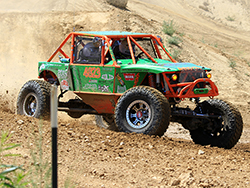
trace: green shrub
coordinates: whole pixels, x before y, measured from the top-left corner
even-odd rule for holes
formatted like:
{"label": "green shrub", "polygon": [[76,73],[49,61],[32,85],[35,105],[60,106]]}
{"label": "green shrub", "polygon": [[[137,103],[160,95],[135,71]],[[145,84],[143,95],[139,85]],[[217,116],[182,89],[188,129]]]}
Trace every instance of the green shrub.
{"label": "green shrub", "polygon": [[228,21],[235,21],[235,17],[233,16],[234,17],[230,16],[227,16],[226,19]]}
{"label": "green shrub", "polygon": [[206,43],[204,37],[202,37],[201,41],[204,45]]}
{"label": "green shrub", "polygon": [[236,63],[235,60],[231,59],[229,59],[229,65],[231,68],[235,68],[236,67]]}
{"label": "green shrub", "polygon": [[179,46],[179,45],[182,41],[182,39],[176,36],[172,36],[174,37],[169,38],[168,41],[169,44]]}
{"label": "green shrub", "polygon": [[176,32],[176,28],[174,27],[176,27],[173,21],[174,20],[172,20],[168,22],[164,21],[163,24],[163,32],[168,35],[171,36]]}

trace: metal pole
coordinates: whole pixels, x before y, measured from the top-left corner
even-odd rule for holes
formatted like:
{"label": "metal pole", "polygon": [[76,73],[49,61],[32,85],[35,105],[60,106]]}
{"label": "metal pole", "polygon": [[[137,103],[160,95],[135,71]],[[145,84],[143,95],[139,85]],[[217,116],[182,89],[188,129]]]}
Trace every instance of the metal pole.
{"label": "metal pole", "polygon": [[51,119],[52,137],[52,186],[53,188],[57,188],[58,187],[57,184],[58,180],[57,175],[57,129],[58,125],[57,114],[58,107],[57,94],[57,85],[53,84],[51,87]]}

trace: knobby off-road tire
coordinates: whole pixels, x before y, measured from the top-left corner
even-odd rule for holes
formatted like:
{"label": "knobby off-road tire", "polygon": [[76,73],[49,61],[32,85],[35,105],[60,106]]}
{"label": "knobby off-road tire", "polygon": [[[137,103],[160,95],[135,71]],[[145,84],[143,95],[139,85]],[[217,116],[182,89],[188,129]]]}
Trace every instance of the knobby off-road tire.
{"label": "knobby off-road tire", "polygon": [[33,117],[38,118],[49,119],[50,117],[50,86],[51,86],[48,82],[41,80],[30,80],[24,84],[19,93],[17,100],[17,114],[19,114]]}
{"label": "knobby off-road tire", "polygon": [[155,135],[162,136],[165,132],[168,127],[170,120],[170,106],[168,101],[166,97],[162,93],[155,89],[147,86],[138,86],[132,88],[128,90],[122,95],[117,103],[115,110],[115,118],[116,124],[119,130],[123,132],[133,132],[146,134],[151,135]]}
{"label": "knobby off-road tire", "polygon": [[[238,141],[239,140],[242,133],[243,128],[243,124],[242,117],[240,113],[231,103],[227,102],[217,99],[210,99],[212,100],[203,101],[201,104],[202,109],[203,113],[218,115],[222,115],[220,119],[214,119],[212,122],[214,127],[218,127],[216,129],[212,130],[207,130],[201,127],[195,130],[191,131],[190,132],[191,137],[196,144],[205,145],[217,146],[217,147],[229,149],[233,147]],[[200,113],[197,106],[196,110],[195,111]]]}
{"label": "knobby off-road tire", "polygon": [[118,129],[115,123],[114,115],[95,115],[96,124],[98,127],[114,131],[118,131]]}

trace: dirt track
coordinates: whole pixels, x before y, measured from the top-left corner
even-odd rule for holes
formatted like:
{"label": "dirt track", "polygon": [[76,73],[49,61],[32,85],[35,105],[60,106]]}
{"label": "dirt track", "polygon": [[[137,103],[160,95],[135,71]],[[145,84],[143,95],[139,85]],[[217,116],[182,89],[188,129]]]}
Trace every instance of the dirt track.
{"label": "dirt track", "polygon": [[[216,148],[198,146],[187,140],[183,139],[170,138],[168,132],[162,138],[151,136],[135,134],[118,133],[99,128],[94,125],[92,116],[87,116],[79,120],[60,120],[58,132],[59,187],[61,187],[68,177],[73,185],[80,187],[166,187],[170,186],[187,187],[249,187],[250,162],[249,158],[250,144],[237,144],[235,148],[228,150]],[[39,124],[38,120],[5,112],[0,112],[0,124],[3,129],[11,131],[14,135],[10,142],[22,143],[22,147],[17,149],[14,153],[19,153],[23,156],[18,158],[19,163],[24,164],[24,168],[28,168],[31,163],[30,148],[34,148],[35,142],[33,134],[38,135],[36,138],[40,138],[37,129]],[[50,123],[45,121],[43,124],[43,152],[45,161],[51,161],[51,140]]]}
{"label": "dirt track", "polygon": [[[12,0],[5,2],[0,2],[0,17],[1,34],[0,43],[0,84],[1,88],[0,95],[1,100],[0,117],[0,125],[2,130],[12,131],[13,135],[12,142],[22,143],[22,147],[14,151],[22,154],[19,162],[27,169],[31,163],[31,157],[29,151],[30,143],[35,143],[32,127],[38,127],[39,123],[36,119],[15,115],[15,104],[17,94],[20,88],[26,81],[37,77],[37,62],[48,58],[62,40],[75,26],[76,30],[121,30],[141,32],[148,32],[161,35],[166,39],[161,30],[163,21],[174,20],[178,27],[178,32],[183,33],[183,41],[178,49],[182,52],[179,58],[183,61],[194,63],[212,68],[212,79],[218,86],[220,93],[219,98],[229,101],[238,107],[243,117],[244,123],[244,131],[239,143],[231,150],[220,149],[195,145],[190,139],[187,131],[175,124],[171,124],[164,137],[160,138],[143,135],[119,133],[101,129],[95,126],[93,117],[87,115],[78,120],[71,119],[64,114],[60,114],[59,129],[59,183],[61,188],[67,177],[71,178],[71,182],[77,187],[167,187],[171,186],[188,187],[249,187],[250,163],[249,159],[250,145],[250,98],[249,65],[250,27],[248,15],[249,3],[243,0],[233,1],[204,1],[178,0],[174,3],[169,0],[155,0],[153,4],[150,0],[129,0],[127,10],[121,10],[107,4],[103,1],[91,0],[87,1],[83,0],[75,5],[73,0],[63,2],[57,1],[37,1],[36,6],[32,3],[27,1],[17,4]],[[44,144],[43,151],[45,160],[51,160],[50,126],[49,122],[43,122],[43,134]],[[236,62],[236,67],[232,68],[228,65],[231,60]],[[234,17],[235,21],[229,21],[225,18],[229,16]],[[169,46],[170,51],[177,47]]]}

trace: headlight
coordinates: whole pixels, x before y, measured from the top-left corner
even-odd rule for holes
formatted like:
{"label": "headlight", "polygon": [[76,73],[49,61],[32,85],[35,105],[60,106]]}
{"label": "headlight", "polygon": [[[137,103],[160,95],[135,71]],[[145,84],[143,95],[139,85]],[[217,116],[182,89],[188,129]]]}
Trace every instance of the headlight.
{"label": "headlight", "polygon": [[176,74],[173,74],[171,78],[173,81],[176,81],[178,77],[177,76]]}
{"label": "headlight", "polygon": [[207,78],[211,79],[210,78],[212,77],[211,73],[207,73]]}

